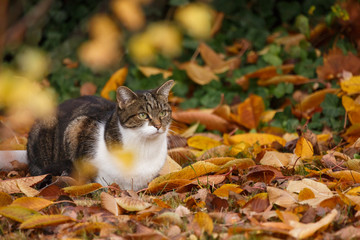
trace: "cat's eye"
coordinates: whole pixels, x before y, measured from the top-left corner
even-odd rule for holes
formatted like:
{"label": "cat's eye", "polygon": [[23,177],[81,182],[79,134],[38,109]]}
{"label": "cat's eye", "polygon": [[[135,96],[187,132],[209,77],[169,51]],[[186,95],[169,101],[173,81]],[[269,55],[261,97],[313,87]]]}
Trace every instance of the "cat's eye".
{"label": "cat's eye", "polygon": [[138,116],[140,119],[144,120],[148,118],[148,115],[145,113],[139,113]]}
{"label": "cat's eye", "polygon": [[159,113],[159,117],[164,117],[169,113],[166,111],[162,111]]}

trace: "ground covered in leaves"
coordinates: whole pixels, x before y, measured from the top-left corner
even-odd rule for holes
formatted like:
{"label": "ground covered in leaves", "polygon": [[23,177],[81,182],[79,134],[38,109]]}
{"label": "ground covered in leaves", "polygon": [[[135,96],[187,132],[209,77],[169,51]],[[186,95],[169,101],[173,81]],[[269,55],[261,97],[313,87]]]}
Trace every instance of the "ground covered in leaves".
{"label": "ground covered in leaves", "polygon": [[[360,239],[360,2],[355,0],[339,1],[263,1],[231,1],[215,0],[208,4],[184,0],[154,1],[113,0],[110,4],[88,1],[88,5],[58,1],[42,0],[10,3],[0,0],[0,10],[7,9],[0,16],[0,23],[9,22],[0,26],[0,151],[0,238],[15,239]],[[76,180],[67,176],[29,176],[26,164],[11,157],[17,150],[25,150],[29,128],[35,119],[51,115],[57,102],[81,95],[98,95],[113,100],[116,88],[124,84],[135,90],[153,88],[168,79],[174,79],[176,83],[169,99],[173,109],[167,161],[159,176],[141,191],[122,190],[115,184],[108,186]],[[86,179],[86,166],[82,166],[85,174],[81,178]]]}

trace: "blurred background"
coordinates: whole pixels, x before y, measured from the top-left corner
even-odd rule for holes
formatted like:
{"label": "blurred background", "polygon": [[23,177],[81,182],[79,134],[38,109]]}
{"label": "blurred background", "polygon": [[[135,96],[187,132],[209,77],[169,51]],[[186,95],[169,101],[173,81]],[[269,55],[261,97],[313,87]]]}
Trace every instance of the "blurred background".
{"label": "blurred background", "polygon": [[[338,66],[324,67],[324,58],[347,56],[352,56],[357,59],[349,62],[357,63],[360,44],[360,4],[358,0],[337,1],[333,0],[302,1],[284,0],[207,0],[201,1],[179,0],[118,0],[104,1],[90,0],[86,1],[20,0],[1,0],[0,5],[0,100],[1,140],[3,148],[22,148],[26,140],[26,135],[34,119],[52,114],[55,106],[65,100],[83,95],[99,95],[114,100],[116,88],[122,84],[134,89],[146,89],[156,87],[167,79],[173,79],[177,82],[171,102],[182,109],[199,108],[213,108],[222,103],[232,105],[242,102],[251,93],[262,96],[266,109],[283,109],[272,125],[289,131],[306,120],[303,116],[294,116],[289,108],[314,91],[336,85],[344,69],[355,75],[360,73],[360,68],[355,66]],[[246,75],[268,66],[275,67],[275,73],[291,72],[302,83],[299,87],[293,80],[286,79],[272,84],[259,84],[248,80],[254,77],[266,79],[262,74],[254,76]],[[313,130],[322,131],[327,117],[320,114],[316,116],[321,124],[310,126]],[[346,120],[342,118],[331,125],[332,129],[341,130]],[[345,114],[340,100],[334,103]],[[8,146],[3,142],[10,138]]]}

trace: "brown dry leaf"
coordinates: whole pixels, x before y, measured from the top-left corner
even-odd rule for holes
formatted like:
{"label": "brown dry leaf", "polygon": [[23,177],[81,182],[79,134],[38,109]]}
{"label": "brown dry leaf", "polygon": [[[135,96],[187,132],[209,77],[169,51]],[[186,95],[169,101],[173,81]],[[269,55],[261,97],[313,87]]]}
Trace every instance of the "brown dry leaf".
{"label": "brown dry leaf", "polygon": [[285,208],[289,208],[294,206],[294,204],[298,202],[297,197],[297,195],[293,194],[290,193],[290,192],[277,188],[268,186],[267,189],[268,194],[270,203],[272,204],[276,204],[280,206]]}
{"label": "brown dry leaf", "polygon": [[312,191],[312,190],[306,187],[302,189],[299,193],[298,200],[301,201],[302,201],[315,198],[315,194]]}
{"label": "brown dry leaf", "polygon": [[159,223],[166,224],[173,224],[177,225],[181,227],[183,223],[182,219],[180,217],[177,213],[171,212],[165,212],[155,217],[155,219],[154,220]]}
{"label": "brown dry leaf", "polygon": [[221,144],[219,141],[215,140],[212,138],[200,135],[196,135],[188,139],[187,142],[188,146],[193,148],[203,150],[207,150],[215,147],[221,145]]}
{"label": "brown dry leaf", "polygon": [[347,240],[354,239],[360,239],[360,228],[351,225],[343,228],[342,228],[335,233],[335,237],[336,236],[340,239],[349,239]]}
{"label": "brown dry leaf", "polygon": [[288,233],[293,237],[299,239],[303,239],[311,237],[314,233],[320,229],[325,229],[330,223],[334,221],[335,217],[338,215],[338,211],[334,208],[330,213],[325,216],[320,220],[318,222],[305,224],[300,222],[290,221],[290,225],[294,228]]}
{"label": "brown dry leaf", "polygon": [[243,191],[240,187],[239,185],[235,184],[224,184],[219,188],[214,191],[213,194],[219,197],[224,199],[228,199],[230,190],[232,192],[239,193]]}
{"label": "brown dry leaf", "polygon": [[214,73],[209,67],[205,67],[201,66],[194,62],[188,62],[182,64],[187,74],[191,80],[200,85],[204,85],[207,84],[213,80],[219,81],[219,77],[215,74]]}
{"label": "brown dry leaf", "polygon": [[151,205],[152,204],[142,201],[142,200],[129,197],[119,197],[121,198],[116,198],[115,197],[116,201],[120,207],[128,211],[140,211],[150,207]]}
{"label": "brown dry leaf", "polygon": [[265,110],[265,106],[262,98],[259,96],[253,94],[249,94],[251,95],[242,103],[238,105],[236,114],[230,114],[230,118],[234,121],[245,127],[250,129],[257,128],[261,118],[261,116]]}
{"label": "brown dry leaf", "polygon": [[314,151],[313,146],[310,141],[306,140],[302,135],[298,140],[294,152],[296,155],[303,159],[307,159],[312,157],[314,155]]}
{"label": "brown dry leaf", "polygon": [[115,198],[111,195],[107,193],[103,192],[100,194],[101,204],[102,208],[103,208],[110,212],[116,216],[120,215],[119,214],[119,207]]}
{"label": "brown dry leaf", "polygon": [[0,192],[0,207],[6,206],[11,204],[13,200],[12,201],[12,197],[8,194],[4,192]]}
{"label": "brown dry leaf", "polygon": [[36,215],[38,216],[34,216],[28,219],[21,224],[19,228],[21,229],[40,228],[48,226],[57,225],[67,222],[73,221],[77,221],[76,220],[68,216],[62,215]]}
{"label": "brown dry leaf", "polygon": [[215,17],[213,26],[212,27],[210,35],[213,36],[221,29],[223,19],[225,14],[222,12],[217,12]]}
{"label": "brown dry leaf", "polygon": [[256,213],[264,212],[270,205],[268,193],[264,193],[259,193],[257,194],[248,201],[243,207],[244,209],[248,209],[251,211],[258,212]]}
{"label": "brown dry leaf", "polygon": [[265,79],[260,79],[257,83],[257,85],[262,86],[275,85],[281,83],[291,83],[295,85],[298,85],[308,83],[310,80],[307,78],[300,75],[278,75],[280,76],[275,76],[271,78]]}
{"label": "brown dry leaf", "polygon": [[295,110],[296,112],[299,116],[303,114],[305,116],[306,116],[312,112],[315,109],[320,106],[320,104],[324,101],[326,94],[329,94],[334,93],[338,91],[338,89],[327,88],[327,89],[320,90],[313,93],[307,96],[297,105]]}
{"label": "brown dry leaf", "polygon": [[167,158],[163,167],[160,169],[159,173],[160,177],[162,175],[170,174],[169,173],[178,171],[182,169],[180,165],[169,156],[167,156]]}
{"label": "brown dry leaf", "polygon": [[166,79],[173,75],[172,71],[162,69],[153,67],[145,66],[139,66],[137,67],[146,77],[150,77],[152,75],[162,74],[164,79]]}
{"label": "brown dry leaf", "polygon": [[154,198],[153,201],[157,205],[162,208],[166,208],[171,209],[171,206],[166,203],[163,201],[157,198]]}
{"label": "brown dry leaf", "polygon": [[80,95],[83,96],[90,95],[94,95],[96,93],[97,87],[94,83],[89,82],[85,82],[87,83],[82,84],[80,90]]}
{"label": "brown dry leaf", "polygon": [[19,183],[21,186],[27,186],[29,187],[34,185],[42,181],[47,175],[48,174],[44,175],[43,175],[31,177],[27,177],[14,179],[10,179],[2,181],[0,181],[0,191],[10,194],[15,193],[20,193],[21,191],[19,187],[18,188]]}
{"label": "brown dry leaf", "polygon": [[186,148],[180,147],[182,148],[175,148],[168,150],[168,155],[173,159],[179,164],[182,165],[189,162],[197,158],[196,157],[196,156],[192,149]]}
{"label": "brown dry leaf", "polygon": [[270,134],[258,133],[248,133],[244,134],[239,134],[228,137],[228,140],[231,145],[238,144],[238,143],[245,142],[251,145],[258,143],[261,145],[271,145],[271,143],[276,142],[280,143],[281,145],[285,146],[286,142],[284,139],[275,135]]}
{"label": "brown dry leaf", "polygon": [[116,91],[116,90],[118,87],[123,85],[127,76],[128,70],[128,68],[127,67],[123,67],[112,74],[111,78],[108,80],[101,92],[101,96],[107,99],[110,99],[109,94],[112,91]]}
{"label": "brown dry leaf", "polygon": [[301,33],[297,33],[299,34],[294,34],[282,37],[276,38],[273,42],[279,44],[284,45],[285,50],[288,51],[293,46],[299,46],[300,42],[307,39],[306,38],[305,35]]}
{"label": "brown dry leaf", "polygon": [[333,177],[337,179],[341,179],[347,181],[352,181],[356,183],[359,183],[360,181],[360,173],[355,171],[350,170],[346,170],[338,171],[334,172],[330,170],[329,170],[325,173],[332,177]]}
{"label": "brown dry leaf", "polygon": [[21,206],[30,209],[34,209],[32,210],[38,211],[51,205],[54,202],[44,199],[45,198],[33,197],[23,197],[15,199],[11,205],[14,206]]}
{"label": "brown dry leaf", "polygon": [[84,195],[94,191],[102,187],[102,185],[98,183],[91,183],[87,184],[78,186],[72,186],[63,188],[63,191],[71,195],[78,196]]}
{"label": "brown dry leaf", "polygon": [[80,235],[85,233],[89,234],[90,233],[99,233],[100,237],[103,236],[109,236],[114,230],[115,232],[115,226],[112,225],[112,224],[105,222],[86,222],[84,223],[79,223],[74,226],[73,229],[75,235]]}
{"label": "brown dry leaf", "polygon": [[263,182],[267,184],[270,184],[272,181],[273,180],[277,178],[284,178],[283,174],[279,170],[274,167],[266,165],[256,165],[250,168],[248,173],[246,176],[247,179],[250,180],[257,182]]}
{"label": "brown dry leaf", "polygon": [[141,7],[138,1],[126,0],[113,0],[111,3],[112,10],[113,10],[115,14],[121,22],[125,27],[132,31],[136,31],[141,29],[144,26],[145,22],[145,16]]}
{"label": "brown dry leaf", "polygon": [[299,222],[300,221],[299,216],[294,213],[290,211],[284,211],[276,210],[276,213],[280,219],[280,220],[289,225],[290,220],[291,221],[295,221]]}
{"label": "brown dry leaf", "polygon": [[202,58],[206,64],[207,65],[212,69],[215,69],[225,64],[225,62],[221,56],[212,49],[206,44],[203,42],[202,41],[199,45],[199,51]]}
{"label": "brown dry leaf", "polygon": [[348,51],[348,55],[344,55],[341,49],[337,48],[333,48],[335,49],[330,50],[328,54],[324,54],[324,66],[318,66],[316,70],[317,74],[320,79],[330,80],[331,79],[336,78],[345,71],[351,72],[354,76],[360,74],[360,58],[356,56],[352,53]]}
{"label": "brown dry leaf", "polygon": [[17,184],[18,187],[21,191],[23,193],[28,197],[33,197],[38,195],[39,194],[39,190],[38,192],[37,190],[33,188],[28,186],[27,184],[22,181],[18,181]]}
{"label": "brown dry leaf", "polygon": [[197,122],[199,122],[204,125],[205,125],[208,130],[218,130],[221,132],[227,132],[235,128],[233,125],[229,124],[229,122],[222,118],[214,114],[208,112],[197,110],[191,110],[193,111],[173,112],[172,115],[173,119],[177,121],[182,122],[189,124]]}
{"label": "brown dry leaf", "polygon": [[260,161],[260,164],[265,165],[267,165],[279,168],[288,166],[291,161],[291,159],[293,156],[293,154],[287,153],[282,153],[275,151],[266,151],[264,155]]}
{"label": "brown dry leaf", "polygon": [[220,174],[225,173],[231,170],[232,169],[247,169],[250,167],[255,165],[255,163],[252,159],[248,158],[244,158],[240,159],[236,159],[229,161],[228,162],[221,166],[219,171],[217,171],[217,174]]}
{"label": "brown dry leaf", "polygon": [[202,176],[195,179],[190,183],[193,184],[198,184],[208,186],[213,186],[217,184],[222,183],[224,181],[226,177],[223,175],[210,175],[208,176]]}
{"label": "brown dry leaf", "polygon": [[0,209],[0,215],[1,215],[16,221],[19,222],[23,222],[32,217],[36,215],[40,215],[40,213],[34,210],[30,209],[20,206],[14,206],[10,205]]}
{"label": "brown dry leaf", "polygon": [[213,222],[211,218],[207,213],[203,212],[199,212],[195,214],[194,218],[194,222],[196,222],[202,230],[203,231],[207,232],[208,234],[212,234],[214,227],[214,226]]}

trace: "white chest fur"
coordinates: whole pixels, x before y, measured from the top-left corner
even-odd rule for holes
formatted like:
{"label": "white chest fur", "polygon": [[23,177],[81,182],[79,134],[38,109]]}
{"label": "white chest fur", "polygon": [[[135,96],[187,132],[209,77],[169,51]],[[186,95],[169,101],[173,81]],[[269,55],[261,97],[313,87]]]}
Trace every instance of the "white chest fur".
{"label": "white chest fur", "polygon": [[167,131],[160,134],[154,134],[157,130],[151,126],[145,126],[135,129],[125,129],[120,126],[121,136],[122,134],[123,146],[116,156],[107,149],[104,138],[104,124],[100,124],[96,150],[96,157],[92,161],[92,162],[98,170],[98,173],[96,181],[104,185],[110,184],[114,182],[118,184],[123,189],[129,189],[138,190],[147,187],[147,185],[158,173],[164,164],[167,154]]}

